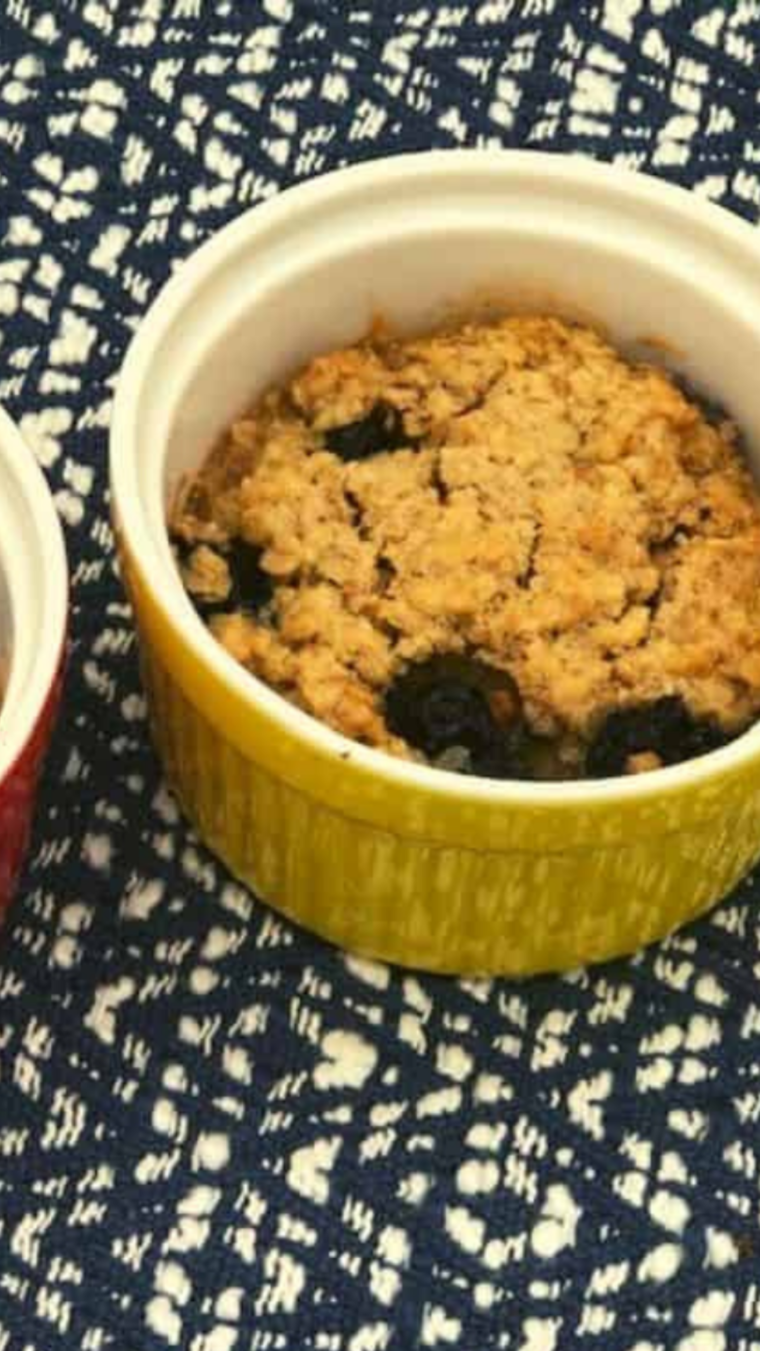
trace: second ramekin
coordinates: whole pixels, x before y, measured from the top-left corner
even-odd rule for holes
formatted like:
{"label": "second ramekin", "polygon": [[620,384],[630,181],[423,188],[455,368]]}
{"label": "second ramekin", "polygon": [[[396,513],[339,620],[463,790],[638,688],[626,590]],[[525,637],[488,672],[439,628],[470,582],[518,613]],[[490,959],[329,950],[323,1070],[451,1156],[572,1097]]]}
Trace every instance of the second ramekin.
{"label": "second ramekin", "polygon": [[29,839],[38,779],[60,699],[67,621],[68,587],[66,558],[61,527],[45,480],[10,418],[0,409],[0,924],[11,899]]}
{"label": "second ramekin", "polygon": [[138,626],[154,731],[171,782],[203,838],[238,875],[284,912],[339,944],[393,961],[443,971],[523,974],[605,959],[657,938],[707,908],[728,891],[760,854],[760,727],[707,758],[630,780],[553,785],[477,781],[397,761],[344,739],[296,709],[237,666],[206,631],[182,589],[165,532],[167,504],[179,474],[196,467],[223,426],[252,402],[259,390],[316,353],[360,337],[377,312],[402,328],[424,329],[457,308],[530,308],[593,318],[629,351],[654,342],[684,374],[728,406],[760,453],[760,249],[752,230],[717,208],[661,183],[582,160],[528,153],[444,152],[397,158],[337,172],[243,215],[184,264],[154,304],[131,346],[118,387],[111,441],[112,491],[119,547]]}

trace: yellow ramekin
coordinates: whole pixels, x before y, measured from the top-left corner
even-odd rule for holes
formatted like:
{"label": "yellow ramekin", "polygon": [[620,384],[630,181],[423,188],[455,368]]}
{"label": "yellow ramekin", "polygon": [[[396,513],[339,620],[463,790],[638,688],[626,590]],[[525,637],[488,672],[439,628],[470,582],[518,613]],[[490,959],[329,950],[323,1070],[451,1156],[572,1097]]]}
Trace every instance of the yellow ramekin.
{"label": "yellow ramekin", "polygon": [[667,352],[672,365],[730,408],[754,447],[760,446],[760,247],[751,228],[694,196],[650,179],[576,159],[521,152],[461,151],[405,156],[338,171],[245,213],[183,264],[155,302],[130,347],[117,390],[111,437],[111,474],[114,517],[125,581],[134,606],[154,735],[170,781],[200,835],[232,870],[275,908],[347,948],[400,963],[446,972],[523,974],[565,968],[630,952],[697,915],[725,895],[760,855],[760,727],[707,758],[632,779],[556,785],[475,780],[401,762],[347,740],[296,709],[239,667],[208,634],[183,591],[165,534],[166,506],[179,475],[200,462],[216,435],[270,383],[318,352],[359,337],[377,312],[402,327],[427,328],[453,309],[490,303],[592,317],[628,350]]}

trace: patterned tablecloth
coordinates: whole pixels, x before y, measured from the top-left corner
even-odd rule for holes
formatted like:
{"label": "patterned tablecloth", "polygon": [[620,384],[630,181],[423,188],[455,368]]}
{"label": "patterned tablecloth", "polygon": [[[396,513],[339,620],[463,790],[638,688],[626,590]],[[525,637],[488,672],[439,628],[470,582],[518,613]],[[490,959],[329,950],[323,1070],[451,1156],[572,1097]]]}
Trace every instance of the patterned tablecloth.
{"label": "patterned tablecloth", "polygon": [[47,775],[30,866],[0,954],[0,1350],[407,1351],[415,1347],[717,1351],[760,1347],[760,1059],[758,883],[748,883],[705,922],[629,963],[523,984],[416,977],[341,955],[283,922],[227,877],[181,821],[147,740],[130,618],[114,567],[106,499],[107,430],[115,376],[131,333],[174,263],[240,210],[301,179],[355,159],[434,145],[528,146],[597,156],[664,175],[754,220],[760,203],[759,0],[488,0],[441,4],[373,0],[5,0],[0,29],[0,394],[50,478],[66,528],[74,583],[74,648],[65,713]]}

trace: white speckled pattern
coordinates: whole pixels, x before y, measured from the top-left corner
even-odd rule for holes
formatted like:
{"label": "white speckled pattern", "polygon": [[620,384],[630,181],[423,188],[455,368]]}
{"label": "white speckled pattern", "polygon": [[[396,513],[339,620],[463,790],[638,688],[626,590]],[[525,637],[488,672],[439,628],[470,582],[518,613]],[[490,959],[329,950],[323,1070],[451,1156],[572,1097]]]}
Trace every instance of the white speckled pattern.
{"label": "white speckled pattern", "polygon": [[[130,612],[113,565],[105,470],[114,381],[133,330],[176,262],[244,208],[340,163],[416,148],[485,145],[565,150],[657,173],[756,222],[760,205],[756,95],[760,25],[757,0],[530,0],[453,0],[436,6],[421,0],[81,0],[7,0],[0,20],[0,395],[49,478],[67,534],[73,576],[74,636],[63,719],[45,781],[28,870],[0,951],[0,1351],[753,1351],[760,1321],[758,1150],[760,1032],[758,886],[754,877],[704,919],[631,959],[530,981],[425,976],[338,951],[277,915],[228,874],[184,821],[150,745]],[[731,820],[714,836],[725,784],[692,838],[678,837],[700,904],[705,876],[726,885],[757,825],[757,808],[727,797]],[[273,841],[260,836],[261,865],[276,879]],[[351,923],[362,904],[362,876],[356,876]],[[370,857],[393,848],[381,828]],[[524,898],[535,907],[545,875]]]}

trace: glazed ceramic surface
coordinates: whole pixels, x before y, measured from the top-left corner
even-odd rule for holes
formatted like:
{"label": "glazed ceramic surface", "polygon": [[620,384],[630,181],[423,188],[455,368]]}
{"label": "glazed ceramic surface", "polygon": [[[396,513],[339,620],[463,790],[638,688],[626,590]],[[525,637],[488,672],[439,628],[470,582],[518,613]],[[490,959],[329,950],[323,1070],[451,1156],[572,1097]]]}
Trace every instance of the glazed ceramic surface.
{"label": "glazed ceramic surface", "polygon": [[62,678],[67,612],[67,573],[62,531],[43,476],[10,419],[0,409],[0,664],[3,692],[0,708],[0,924],[12,897],[28,844],[37,784],[58,708]]}

